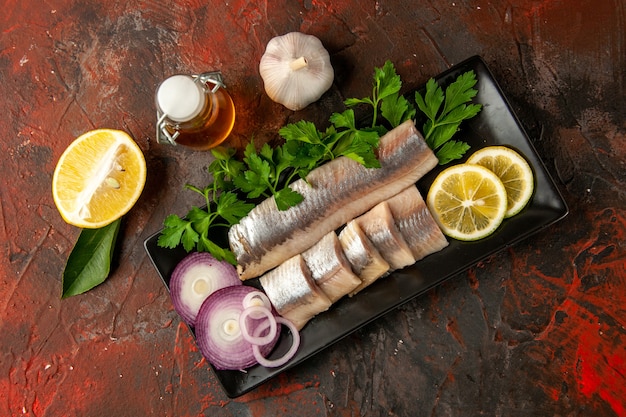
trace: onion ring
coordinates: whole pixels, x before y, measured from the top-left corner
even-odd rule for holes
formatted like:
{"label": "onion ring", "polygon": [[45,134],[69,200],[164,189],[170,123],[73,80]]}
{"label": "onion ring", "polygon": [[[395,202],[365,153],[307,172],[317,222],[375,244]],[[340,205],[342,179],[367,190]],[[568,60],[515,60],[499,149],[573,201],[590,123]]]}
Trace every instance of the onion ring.
{"label": "onion ring", "polygon": [[[239,316],[239,325],[242,337],[251,344],[259,346],[260,345],[265,345],[273,341],[277,332],[277,322],[275,317],[269,309],[263,306],[253,305],[244,309]],[[265,317],[269,325],[269,333],[263,336],[255,335],[250,334],[246,320],[249,316],[252,319],[259,319]],[[258,331],[253,332],[258,333],[267,329],[267,326],[262,325],[257,327]]]}
{"label": "onion ring", "polygon": [[[262,292],[257,290],[249,293],[244,298],[242,302],[244,309],[252,306],[256,306],[261,305],[270,310],[272,309],[272,305],[269,299],[266,294]],[[250,316],[256,319],[261,318],[265,315],[263,314],[255,316]]]}
{"label": "onion ring", "polygon": [[[278,367],[283,365],[291,359],[295,354],[300,344],[300,335],[294,324],[290,321],[280,316],[276,316],[276,322],[285,325],[289,328],[292,335],[292,344],[289,350],[280,358],[273,360],[268,359],[261,354],[259,345],[253,344],[252,349],[254,357],[260,365],[267,367]],[[263,326],[259,326],[254,333],[259,333],[263,330]]]}

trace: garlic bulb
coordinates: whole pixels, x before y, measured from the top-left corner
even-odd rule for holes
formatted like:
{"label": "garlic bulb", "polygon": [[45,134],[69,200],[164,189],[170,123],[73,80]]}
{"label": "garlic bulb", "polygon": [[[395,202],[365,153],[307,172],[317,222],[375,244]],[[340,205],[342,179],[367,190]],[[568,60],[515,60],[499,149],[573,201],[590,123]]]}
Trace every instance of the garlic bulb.
{"label": "garlic bulb", "polygon": [[329,55],[319,39],[314,36],[298,32],[292,32],[272,39],[268,42],[265,52],[260,61],[259,68],[260,74],[264,82],[266,92],[270,98],[291,110],[300,110],[318,99],[329,89],[333,82],[334,74]]}

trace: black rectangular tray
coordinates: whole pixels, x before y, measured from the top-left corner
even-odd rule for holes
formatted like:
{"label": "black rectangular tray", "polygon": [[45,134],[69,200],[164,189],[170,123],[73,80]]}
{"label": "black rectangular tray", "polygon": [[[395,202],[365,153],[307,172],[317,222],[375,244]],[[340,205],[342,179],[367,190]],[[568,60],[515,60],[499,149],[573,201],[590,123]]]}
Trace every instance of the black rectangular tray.
{"label": "black rectangular tray", "polygon": [[[482,111],[474,118],[464,122],[457,137],[473,146],[468,155],[482,147],[490,145],[506,145],[518,151],[526,157],[534,172],[536,181],[534,195],[526,208],[517,215],[504,221],[498,230],[488,238],[475,242],[462,242],[451,239],[448,247],[410,266],[376,282],[352,298],[345,297],[325,312],[312,319],[301,331],[301,345],[295,357],[281,368],[266,368],[258,365],[250,368],[245,372],[214,370],[227,395],[232,398],[245,394],[287,369],[291,368],[384,314],[475,265],[487,257],[536,233],[566,216],[568,212],[567,205],[538,155],[500,88],[482,58],[475,56],[449,69],[435,78],[443,85],[447,85],[462,73],[472,70],[476,73],[478,93],[474,101],[483,105]],[[145,249],[164,283],[167,287],[174,266],[187,254],[183,249],[164,249],[157,245],[159,231],[145,241]],[[431,183],[442,168],[438,167],[416,184],[425,197]],[[284,350],[290,341],[284,334],[276,350]],[[258,280],[251,280],[250,284],[258,287]],[[406,94],[412,100],[414,90]]]}

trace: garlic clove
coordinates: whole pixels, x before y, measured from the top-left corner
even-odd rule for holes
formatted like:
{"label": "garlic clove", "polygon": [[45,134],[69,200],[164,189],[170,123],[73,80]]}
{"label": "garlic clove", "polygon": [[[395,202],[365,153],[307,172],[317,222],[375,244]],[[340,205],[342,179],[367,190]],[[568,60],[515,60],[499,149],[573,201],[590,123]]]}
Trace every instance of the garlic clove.
{"label": "garlic clove", "polygon": [[291,32],[284,35],[273,38],[268,43],[259,65],[260,74],[264,82],[265,91],[271,99],[294,111],[299,110],[316,101],[330,88],[334,79],[334,73],[328,52],[324,47],[319,39],[314,36],[298,32]]}

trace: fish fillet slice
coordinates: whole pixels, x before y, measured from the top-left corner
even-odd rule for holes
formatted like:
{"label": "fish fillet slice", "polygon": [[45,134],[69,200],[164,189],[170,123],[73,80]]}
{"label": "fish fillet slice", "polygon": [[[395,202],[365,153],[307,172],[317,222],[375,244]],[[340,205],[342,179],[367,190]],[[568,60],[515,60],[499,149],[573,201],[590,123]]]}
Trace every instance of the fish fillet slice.
{"label": "fish fillet slice", "polygon": [[379,203],[393,196],[414,183],[439,162],[411,121],[409,120],[381,137],[378,152],[378,158],[381,164],[381,168],[368,168],[346,157],[337,158],[312,171],[307,177],[307,181],[297,180],[290,187],[304,195],[304,201],[286,211],[279,211],[273,198],[267,199],[257,206],[236,225],[229,229],[229,244],[237,259],[240,278],[244,280],[258,276],[280,264],[287,259],[308,249],[330,231],[335,230]]}
{"label": "fish fillet slice", "polygon": [[416,186],[411,186],[387,201],[396,225],[404,237],[414,256],[416,261],[421,259],[446,247],[448,242],[438,225],[436,223]]}
{"label": "fish fillet slice", "polygon": [[315,283],[308,268],[301,255],[296,255],[261,277],[260,282],[270,301],[280,315],[289,320],[300,330],[310,319],[319,313],[327,310],[332,305],[328,298]]}
{"label": "fish fillet slice", "polygon": [[388,203],[386,201],[380,203],[364,214],[354,220],[387,262],[392,270],[400,269],[413,264],[416,260],[412,252],[404,238],[396,226]]}
{"label": "fish fillet slice", "polygon": [[302,255],[316,283],[329,299],[333,303],[351,292],[361,284],[361,279],[353,273],[351,265],[345,255],[337,234],[333,231],[327,234],[316,244],[304,252]]}
{"label": "fish fillet slice", "polygon": [[390,267],[355,221],[351,221],[346,226],[339,234],[339,238],[345,255],[352,266],[353,272],[361,279],[362,283],[351,292],[350,296],[354,295],[390,271]]}

